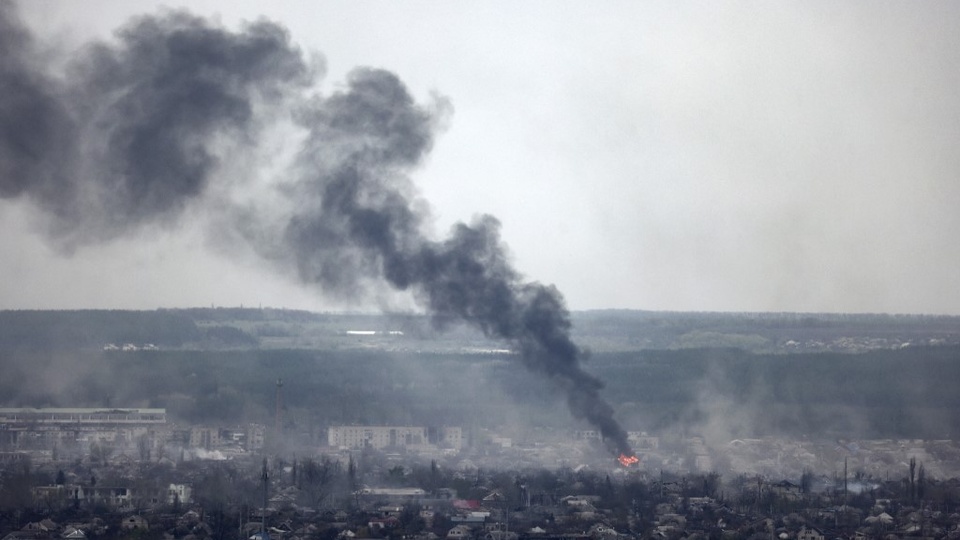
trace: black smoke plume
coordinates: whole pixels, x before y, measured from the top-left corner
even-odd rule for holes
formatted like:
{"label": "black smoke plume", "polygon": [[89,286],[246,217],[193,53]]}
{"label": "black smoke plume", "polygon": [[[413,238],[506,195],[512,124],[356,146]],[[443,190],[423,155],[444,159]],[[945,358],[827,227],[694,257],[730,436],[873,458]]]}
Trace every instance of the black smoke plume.
{"label": "black smoke plume", "polygon": [[600,392],[603,384],[580,367],[583,353],[570,338],[571,322],[561,294],[553,287],[526,281],[510,264],[496,218],[485,216],[455,226],[448,239],[433,241],[422,232],[428,206],[418,198],[408,176],[429,151],[449,105],[439,98],[428,106],[418,105],[398,77],[384,70],[358,69],[350,74],[345,88],[328,96],[312,94],[320,74],[277,24],[260,21],[234,33],[181,11],[137,18],[117,32],[114,43],[91,43],[70,59],[64,73],[56,76],[39,61],[31,35],[17,19],[12,3],[0,3],[0,197],[26,199],[46,213],[52,238],[68,248],[84,243],[107,241],[137,229],[173,223],[212,189],[218,164],[243,147],[256,144],[262,128],[275,118],[292,119],[302,132],[302,145],[286,179],[276,186],[284,204],[234,208],[238,231],[259,253],[280,267],[295,267],[302,280],[342,296],[355,296],[378,282],[412,294],[438,322],[460,319],[513,346],[525,368],[547,377],[565,392],[571,413],[598,428],[613,451],[631,454],[626,436]]}
{"label": "black smoke plume", "polygon": [[254,111],[280,101],[292,90],[312,83],[313,76],[301,53],[290,45],[285,29],[268,21],[251,24],[236,34],[181,11],[135,19],[116,33],[116,43],[90,43],[75,55],[59,77],[50,74],[38,60],[32,37],[17,19],[11,2],[0,3],[0,197],[25,197],[47,212],[51,231],[65,247],[117,237],[143,225],[173,222],[206,187],[218,162],[217,145],[254,143],[259,122]]}

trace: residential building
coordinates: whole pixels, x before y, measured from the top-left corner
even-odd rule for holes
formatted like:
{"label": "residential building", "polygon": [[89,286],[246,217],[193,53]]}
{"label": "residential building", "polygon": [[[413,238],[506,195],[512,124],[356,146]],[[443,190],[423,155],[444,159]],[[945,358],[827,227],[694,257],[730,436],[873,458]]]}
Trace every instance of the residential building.
{"label": "residential building", "polygon": [[458,427],[437,427],[395,426],[330,426],[328,430],[328,446],[342,448],[372,448],[376,449],[395,448],[412,448],[430,445],[458,449],[462,448],[462,430]]}
{"label": "residential building", "polygon": [[189,446],[195,448],[202,448],[208,450],[215,448],[220,445],[220,433],[219,428],[213,427],[192,427],[190,431]]}

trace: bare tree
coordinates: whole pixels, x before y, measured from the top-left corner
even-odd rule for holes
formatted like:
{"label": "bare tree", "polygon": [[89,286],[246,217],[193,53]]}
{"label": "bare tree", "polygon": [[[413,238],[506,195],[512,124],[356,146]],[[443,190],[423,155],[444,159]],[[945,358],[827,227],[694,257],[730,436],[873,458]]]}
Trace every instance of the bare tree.
{"label": "bare tree", "polygon": [[917,482],[916,490],[917,498],[923,501],[925,494],[925,485],[926,481],[925,476],[925,469],[923,464],[921,463],[919,468]]}
{"label": "bare tree", "polygon": [[911,457],[909,464],[909,497],[912,502],[916,497],[916,486],[915,481],[916,465],[916,461],[915,457]]}
{"label": "bare tree", "polygon": [[89,452],[92,461],[103,464],[107,464],[113,453],[114,449],[112,445],[105,441],[91,442]]}
{"label": "bare tree", "polygon": [[811,493],[813,483],[814,475],[812,470],[806,467],[803,471],[801,476],[800,487],[801,492],[806,495]]}
{"label": "bare tree", "polygon": [[325,500],[331,492],[339,471],[339,464],[332,461],[324,455],[319,461],[309,458],[304,459],[298,468],[298,476],[300,493],[306,504],[315,509],[319,510]]}
{"label": "bare tree", "polygon": [[137,445],[139,457],[141,462],[146,462],[150,461],[151,457],[151,450],[150,439],[148,435],[144,433],[138,437],[137,441]]}

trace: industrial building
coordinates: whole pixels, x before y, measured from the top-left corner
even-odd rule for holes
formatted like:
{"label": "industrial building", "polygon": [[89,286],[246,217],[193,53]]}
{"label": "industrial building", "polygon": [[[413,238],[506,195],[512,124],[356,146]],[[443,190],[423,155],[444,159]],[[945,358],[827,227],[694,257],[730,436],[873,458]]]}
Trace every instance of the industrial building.
{"label": "industrial building", "polygon": [[50,447],[51,444],[102,441],[130,443],[142,436],[152,439],[167,426],[166,409],[158,408],[0,408],[0,449],[11,449],[41,447]]}

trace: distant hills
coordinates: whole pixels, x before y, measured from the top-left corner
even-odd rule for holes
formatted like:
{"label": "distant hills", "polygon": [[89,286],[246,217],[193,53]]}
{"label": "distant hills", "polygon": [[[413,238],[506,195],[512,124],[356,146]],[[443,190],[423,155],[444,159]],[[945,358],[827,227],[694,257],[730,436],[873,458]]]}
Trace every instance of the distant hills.
{"label": "distant hills", "polygon": [[[268,308],[190,308],[147,311],[107,310],[0,310],[0,349],[96,349],[110,346],[136,348],[149,345],[167,349],[325,348],[364,348],[428,350],[496,350],[504,347],[472,329],[417,314],[320,313]],[[623,310],[597,310],[572,313],[574,337],[579,344],[595,352],[716,347],[778,353],[832,351],[851,352],[919,346],[960,344],[960,317],[935,315],[663,312]]]}
{"label": "distant hills", "polygon": [[[466,428],[516,426],[517,433],[535,426],[571,427],[576,425],[550,381],[523,370],[506,344],[490,340],[473,330],[415,314],[334,314],[252,308],[199,308],[146,311],[0,311],[0,406],[164,407],[175,421],[224,425],[251,421],[269,424],[275,416],[277,378],[284,380],[283,415],[291,431],[313,438],[327,425],[359,423],[391,425],[460,425]],[[887,315],[674,313],[630,311],[573,312],[574,339],[587,350],[585,369],[606,383],[603,392],[627,429],[660,432],[701,433],[718,440],[773,434],[882,438],[960,438],[960,400],[952,385],[960,379],[960,317]]]}

